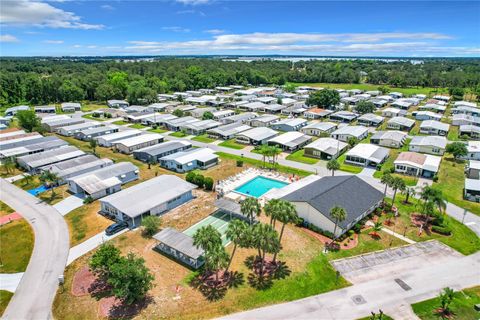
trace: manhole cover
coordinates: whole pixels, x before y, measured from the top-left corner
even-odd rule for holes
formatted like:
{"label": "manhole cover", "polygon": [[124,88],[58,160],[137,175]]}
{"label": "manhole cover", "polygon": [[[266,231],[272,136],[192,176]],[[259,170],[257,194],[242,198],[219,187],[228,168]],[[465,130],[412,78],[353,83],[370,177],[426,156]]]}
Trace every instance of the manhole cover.
{"label": "manhole cover", "polygon": [[411,287],[402,280],[397,278],[393,280],[402,288],[402,289],[406,291],[411,290]]}
{"label": "manhole cover", "polygon": [[365,302],[367,301],[363,298],[364,297],[360,295],[356,295],[352,297],[353,302],[358,305],[363,304],[367,303]]}

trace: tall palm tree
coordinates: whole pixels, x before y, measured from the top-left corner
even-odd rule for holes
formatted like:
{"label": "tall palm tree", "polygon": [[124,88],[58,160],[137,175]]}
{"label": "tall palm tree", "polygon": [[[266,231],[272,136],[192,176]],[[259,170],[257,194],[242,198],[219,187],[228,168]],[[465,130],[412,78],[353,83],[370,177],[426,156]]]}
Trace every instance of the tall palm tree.
{"label": "tall palm tree", "polygon": [[47,184],[51,187],[51,197],[53,198],[55,195],[54,187],[58,184],[60,178],[59,178],[57,174],[51,171],[47,170],[45,172],[44,170],[40,176],[40,181]]}
{"label": "tall palm tree", "polygon": [[446,202],[443,197],[443,193],[439,190],[432,187],[426,184],[425,184],[420,193],[420,197],[424,202],[424,207],[428,201],[431,201],[438,208],[441,213],[445,212],[446,208]]}
{"label": "tall palm tree", "polygon": [[405,201],[405,203],[409,204],[409,200],[410,196],[415,196],[416,192],[416,191],[415,187],[410,187],[406,186],[402,191],[401,189],[401,193],[405,195],[406,196]]}
{"label": "tall palm tree", "polygon": [[278,211],[279,210],[275,208],[278,206],[279,199],[271,199],[265,204],[264,208],[264,212],[267,217],[270,217],[270,225],[274,225],[275,223],[276,218],[276,214]]}
{"label": "tall palm tree", "polygon": [[254,217],[258,217],[260,215],[261,211],[261,207],[259,202],[257,198],[251,197],[247,197],[246,199],[241,202],[241,213],[249,219],[250,225],[252,225],[254,220]]}
{"label": "tall palm tree", "polygon": [[332,171],[332,176],[334,176],[335,171],[340,169],[340,165],[338,161],[335,159],[331,159],[327,164],[327,169]]}
{"label": "tall palm tree", "polygon": [[254,228],[252,232],[252,247],[256,248],[258,252],[259,258],[261,259],[260,274],[261,278],[263,275],[264,266],[265,262],[265,258],[267,253],[274,254],[280,250],[280,244],[278,234],[274,228],[267,224],[258,223]]}
{"label": "tall palm tree", "polygon": [[206,259],[205,261],[206,269],[215,272],[215,279],[218,283],[218,273],[220,269],[225,268],[229,265],[229,256],[224,247],[221,245],[207,251],[205,254]]}
{"label": "tall palm tree", "polygon": [[404,180],[399,177],[393,177],[391,182],[391,186],[394,192],[392,199],[392,205],[393,207],[396,196],[398,190],[402,190],[405,189],[406,185],[404,181]]}
{"label": "tall palm tree", "polygon": [[222,245],[221,235],[213,226],[209,225],[208,226],[204,226],[198,229],[193,236],[193,243],[196,247],[204,250],[206,261],[207,259],[207,253],[214,250],[219,246],[223,246]]}
{"label": "tall palm tree", "polygon": [[[284,232],[284,231],[286,224],[291,223],[295,223],[298,219],[298,215],[296,209],[296,208],[293,204],[289,202],[284,200],[280,200],[278,207],[280,209],[279,212],[277,219],[282,223],[282,225],[279,237],[279,242],[281,246],[281,243],[282,239]],[[277,252],[275,252],[273,259],[274,262],[276,260]]]}
{"label": "tall palm tree", "polygon": [[276,145],[270,147],[270,154],[272,157],[273,161],[273,165],[275,168],[277,160],[278,156],[283,150]]}
{"label": "tall palm tree", "polygon": [[333,234],[333,238],[332,242],[337,238],[336,234],[336,230],[339,222],[341,222],[345,220],[347,216],[347,213],[344,208],[338,206],[334,206],[330,211],[330,216],[335,219],[335,225]]}
{"label": "tall palm tree", "polygon": [[259,151],[262,156],[263,165],[264,169],[266,164],[266,158],[268,157],[269,159],[270,150],[268,145],[264,144],[260,147]]}
{"label": "tall palm tree", "polygon": [[384,172],[381,178],[381,183],[385,185],[384,193],[383,197],[384,199],[386,198],[387,188],[392,185],[391,184],[393,178],[391,174],[387,172]]}
{"label": "tall palm tree", "polygon": [[234,245],[234,247],[227,266],[225,272],[227,272],[230,266],[234,256],[236,252],[237,246],[241,246],[245,244],[244,243],[245,237],[248,231],[248,225],[243,221],[239,219],[233,219],[228,225],[226,232],[226,237],[232,241]]}

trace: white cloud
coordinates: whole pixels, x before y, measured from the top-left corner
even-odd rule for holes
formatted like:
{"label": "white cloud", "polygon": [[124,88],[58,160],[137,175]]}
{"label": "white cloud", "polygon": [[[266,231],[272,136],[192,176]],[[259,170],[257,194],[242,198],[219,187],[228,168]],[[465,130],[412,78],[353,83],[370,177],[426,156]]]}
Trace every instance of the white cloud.
{"label": "white cloud", "polygon": [[177,2],[186,5],[193,5],[193,6],[197,5],[208,4],[212,2],[211,0],[174,0]]}
{"label": "white cloud", "polygon": [[162,27],[162,30],[170,31],[175,32],[181,32],[185,33],[190,32],[190,29],[177,26],[171,26],[167,27]]}
{"label": "white cloud", "polygon": [[100,24],[91,24],[83,23],[80,17],[71,12],[68,12],[55,7],[48,3],[31,0],[17,0],[13,1],[2,1],[2,8],[0,11],[0,23],[4,25],[33,25],[39,27],[77,29],[89,30],[92,29],[102,29],[104,26]]}
{"label": "white cloud", "polygon": [[150,54],[175,53],[183,54],[194,53],[198,54],[213,53],[241,52],[256,53],[275,53],[279,52],[286,53],[324,55],[332,54],[339,55],[375,55],[403,53],[424,55],[433,54],[441,55],[478,54],[479,49],[474,47],[450,47],[441,41],[452,38],[448,35],[433,33],[394,33],[356,33],[334,34],[286,33],[261,33],[239,34],[228,34],[214,35],[211,39],[201,40],[177,41],[130,41],[128,46],[124,47],[126,53]]}
{"label": "white cloud", "polygon": [[44,40],[43,43],[50,44],[62,44],[65,42],[62,40]]}
{"label": "white cloud", "polygon": [[87,47],[87,48],[92,49],[97,48],[97,46],[95,45],[90,45],[88,46]]}
{"label": "white cloud", "polygon": [[115,7],[112,6],[108,4],[105,4],[101,6],[102,9],[109,10],[115,10]]}
{"label": "white cloud", "polygon": [[8,42],[10,43],[19,42],[19,39],[12,35],[6,34],[2,35],[0,35],[0,42]]}
{"label": "white cloud", "polygon": [[73,45],[74,48],[81,48],[84,46],[77,44]]}
{"label": "white cloud", "polygon": [[225,30],[221,29],[208,29],[210,30],[206,30],[203,32],[208,33],[214,35],[222,34],[226,32]]}

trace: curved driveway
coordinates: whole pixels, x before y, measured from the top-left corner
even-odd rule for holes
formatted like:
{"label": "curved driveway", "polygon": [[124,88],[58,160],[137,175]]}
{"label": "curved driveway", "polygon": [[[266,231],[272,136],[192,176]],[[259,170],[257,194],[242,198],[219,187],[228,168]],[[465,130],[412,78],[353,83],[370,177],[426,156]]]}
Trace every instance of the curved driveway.
{"label": "curved driveway", "polygon": [[69,251],[69,238],[68,227],[60,213],[51,206],[41,202],[35,197],[0,178],[0,200],[19,212],[30,224],[34,230],[35,238],[34,249],[27,268],[21,281],[4,314],[2,319],[47,319],[52,318],[51,310],[53,301],[58,287],[58,278],[64,271]]}

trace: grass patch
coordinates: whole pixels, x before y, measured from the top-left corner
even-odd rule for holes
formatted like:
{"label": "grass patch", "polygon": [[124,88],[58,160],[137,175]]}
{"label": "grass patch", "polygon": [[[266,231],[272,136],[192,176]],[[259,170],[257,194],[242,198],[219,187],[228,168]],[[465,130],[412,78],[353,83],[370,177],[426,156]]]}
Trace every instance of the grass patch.
{"label": "grass patch", "polygon": [[456,141],[460,140],[459,135],[459,127],[457,126],[452,126],[451,124],[447,137],[447,139],[451,141]]}
{"label": "grass patch", "polygon": [[125,125],[130,123],[123,120],[117,120],[119,121],[115,121],[111,124],[120,125]]}
{"label": "grass patch", "polygon": [[[388,227],[398,233],[403,234],[407,237],[417,242],[435,239],[447,245],[461,253],[467,255],[474,253],[480,250],[480,239],[474,232],[464,225],[447,215],[444,215],[445,224],[449,226],[452,231],[452,235],[448,236],[441,235],[433,232],[429,235],[424,232],[419,236],[419,228],[412,225],[410,218],[410,213],[419,212],[421,204],[419,200],[410,198],[409,200],[410,204],[402,203],[405,198],[402,194],[397,194],[395,205],[399,211],[399,215],[395,222],[395,226]],[[380,217],[380,221],[384,221],[387,217],[384,216]],[[391,199],[386,201],[391,202]]]}
{"label": "grass patch", "polygon": [[452,158],[444,157],[438,173],[438,181],[433,185],[438,189],[442,191],[446,200],[477,215],[480,215],[480,204],[463,199],[463,193],[465,177],[464,173],[465,161],[456,161]]}
{"label": "grass patch", "polygon": [[9,169],[9,172],[7,172],[6,168],[2,165],[0,165],[0,176],[1,178],[5,178],[14,176],[19,175],[24,173],[23,171],[16,167]]}
{"label": "grass patch", "polygon": [[43,184],[42,183],[39,178],[39,176],[29,176],[31,177],[26,177],[21,179],[14,182],[12,183],[23,190],[27,191],[41,186]]}
{"label": "grass patch", "polygon": [[143,125],[139,123],[136,123],[130,126],[129,127],[129,128],[138,129],[143,129],[147,127],[148,126]]}
{"label": "grass patch", "polygon": [[[467,289],[454,293],[454,298],[450,307],[454,314],[453,319],[478,319],[478,312],[473,309],[474,305],[480,303],[480,286],[478,286],[473,288]],[[441,318],[436,314],[436,310],[440,307],[440,299],[437,297],[435,298],[412,304],[412,309],[419,318],[423,320],[435,320]]]}
{"label": "grass patch", "polygon": [[10,214],[14,212],[14,210],[8,206],[8,205],[1,201],[0,202],[0,216],[4,216]]}
{"label": "grass patch", "polygon": [[[383,314],[383,316],[382,320],[394,320],[393,318],[387,315]],[[370,320],[372,319],[371,316],[367,316],[369,317],[366,317],[358,319],[356,320]],[[378,315],[378,312],[375,313]]]}
{"label": "grass patch", "polygon": [[100,209],[100,204],[99,200],[94,202],[80,207],[65,215],[65,219],[69,228],[70,238],[70,244],[72,247],[82,242],[104,230],[108,226],[113,223],[113,222],[97,213]]}
{"label": "grass patch", "polygon": [[318,159],[313,158],[309,157],[306,157],[304,154],[304,150],[302,149],[300,150],[298,150],[293,153],[292,153],[286,157],[286,160],[289,160],[303,163],[310,164],[315,164],[320,160]]}
{"label": "grass patch", "polygon": [[170,134],[170,136],[177,137],[185,137],[189,135],[181,131],[176,131],[178,132],[174,132]]}
{"label": "grass patch", "polygon": [[85,101],[87,102],[82,102],[81,105],[82,105],[81,110],[84,112],[88,112],[104,108],[108,108],[108,106],[103,104],[90,103],[89,101]]}
{"label": "grass patch", "polygon": [[108,118],[100,117],[95,117],[91,114],[86,114],[82,116],[84,118],[96,121],[100,121],[100,122],[108,120],[106,119]]}
{"label": "grass patch", "polygon": [[356,174],[361,172],[364,168],[364,167],[357,166],[348,164],[345,163],[346,157],[346,153],[344,153],[344,154],[337,158],[337,160],[340,165],[340,170],[351,173]]}
{"label": "grass patch", "polygon": [[203,134],[192,138],[191,140],[192,140],[204,143],[211,143],[217,140],[212,138],[208,137],[208,134]]}
{"label": "grass patch", "polygon": [[404,245],[408,244],[407,243],[399,239],[384,232],[379,232],[381,237],[378,239],[372,238],[368,233],[372,231],[371,229],[366,229],[359,234],[358,245],[354,248],[347,250],[340,250],[336,252],[329,252],[327,255],[328,259],[332,260],[354,256],[355,256],[376,251],[383,250]]}
{"label": "grass patch", "polygon": [[34,235],[30,226],[26,220],[20,219],[21,220],[16,220],[0,227],[0,244],[0,256],[2,264],[0,266],[0,273],[16,273],[25,271],[32,253],[34,244]]}
{"label": "grass patch", "polygon": [[229,139],[231,140],[226,140],[220,143],[219,146],[225,147],[238,150],[242,149],[246,147],[247,146],[236,142],[235,139]]}
{"label": "grass patch", "polygon": [[164,133],[168,131],[164,129],[156,128],[158,129],[150,129],[147,131],[151,132],[158,133]]}
{"label": "grass patch", "polygon": [[[258,167],[262,168],[264,163],[260,160],[253,159],[234,155],[222,152],[216,152],[216,154],[225,159],[240,160],[247,164]],[[275,167],[279,172],[290,174],[294,174],[302,177],[307,176],[312,174],[312,172],[280,165],[277,164]],[[266,166],[267,168],[271,168],[271,167],[267,162]]]}
{"label": "grass patch", "polygon": [[13,296],[13,293],[5,290],[0,290],[0,316],[2,316],[7,307],[9,302]]}

